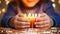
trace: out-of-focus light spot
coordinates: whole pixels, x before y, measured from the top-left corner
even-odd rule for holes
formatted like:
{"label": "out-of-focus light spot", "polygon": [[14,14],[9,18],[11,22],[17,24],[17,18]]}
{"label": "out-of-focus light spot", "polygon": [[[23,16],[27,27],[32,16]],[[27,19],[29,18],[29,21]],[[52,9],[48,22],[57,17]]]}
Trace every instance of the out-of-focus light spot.
{"label": "out-of-focus light spot", "polygon": [[6,5],[8,5],[9,1],[6,1]]}
{"label": "out-of-focus light spot", "polygon": [[10,1],[11,0],[9,0],[5,0],[6,4],[7,6]]}
{"label": "out-of-focus light spot", "polygon": [[56,4],[55,6],[55,3],[52,4],[55,9]]}
{"label": "out-of-focus light spot", "polygon": [[55,0],[50,0],[53,2],[55,2]]}
{"label": "out-of-focus light spot", "polygon": [[0,0],[0,4],[1,4],[1,0]]}
{"label": "out-of-focus light spot", "polygon": [[60,4],[60,0],[58,0],[59,5]]}
{"label": "out-of-focus light spot", "polygon": [[2,8],[2,9],[3,14],[6,10],[5,8]]}
{"label": "out-of-focus light spot", "polygon": [[6,0],[4,1],[8,1],[10,0]]}
{"label": "out-of-focus light spot", "polygon": [[1,11],[0,9],[0,13],[1,15]]}

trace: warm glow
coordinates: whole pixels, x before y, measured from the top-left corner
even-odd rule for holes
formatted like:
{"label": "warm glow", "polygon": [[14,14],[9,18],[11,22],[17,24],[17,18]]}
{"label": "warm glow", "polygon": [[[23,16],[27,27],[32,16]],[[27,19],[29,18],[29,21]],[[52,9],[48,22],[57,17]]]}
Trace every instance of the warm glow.
{"label": "warm glow", "polygon": [[8,5],[9,1],[6,1],[6,5]]}
{"label": "warm glow", "polygon": [[1,0],[0,0],[0,4],[1,4]]}
{"label": "warm glow", "polygon": [[3,14],[6,10],[4,7],[2,10]]}
{"label": "warm glow", "polygon": [[60,4],[60,0],[58,0],[59,5]]}
{"label": "warm glow", "polygon": [[52,4],[55,9],[56,4],[55,6],[55,3]]}
{"label": "warm glow", "polygon": [[33,19],[40,17],[40,14],[34,14],[28,13],[30,14],[24,14],[24,18],[31,21],[32,22],[35,20]]}
{"label": "warm glow", "polygon": [[[33,26],[31,26],[33,29],[34,18],[35,20],[34,16],[35,15],[30,13],[28,14],[24,14],[24,17],[22,18],[26,18],[25,19],[30,21],[32,24],[31,25]],[[31,17],[31,15],[32,15],[32,16]]]}
{"label": "warm glow", "polygon": [[33,23],[35,22],[36,18],[40,17],[40,14],[35,14],[37,13],[33,14],[29,13],[30,14],[24,14],[24,15],[23,19],[24,17],[25,19],[30,21],[32,24],[31,28],[32,27],[33,29]]}
{"label": "warm glow", "polygon": [[35,12],[35,17],[37,17],[37,14]]}
{"label": "warm glow", "polygon": [[[29,13],[28,15],[26,14],[24,14],[24,18],[31,21],[34,21],[34,14]],[[31,15],[32,15],[32,16],[31,17]]]}
{"label": "warm glow", "polygon": [[40,17],[40,14],[38,14],[38,17]]}
{"label": "warm glow", "polygon": [[29,12],[28,17],[31,17],[31,13],[30,14]]}
{"label": "warm glow", "polygon": [[7,6],[10,1],[11,0],[9,0],[5,0],[6,4]]}
{"label": "warm glow", "polygon": [[6,0],[4,1],[8,1],[10,0]]}
{"label": "warm glow", "polygon": [[34,17],[32,18],[39,17],[40,17],[40,14],[34,14],[28,13],[30,14],[24,14],[25,17],[29,17],[31,18]]}
{"label": "warm glow", "polygon": [[1,15],[1,11],[0,9],[0,13]]}
{"label": "warm glow", "polygon": [[53,2],[55,2],[55,0],[50,0]]}

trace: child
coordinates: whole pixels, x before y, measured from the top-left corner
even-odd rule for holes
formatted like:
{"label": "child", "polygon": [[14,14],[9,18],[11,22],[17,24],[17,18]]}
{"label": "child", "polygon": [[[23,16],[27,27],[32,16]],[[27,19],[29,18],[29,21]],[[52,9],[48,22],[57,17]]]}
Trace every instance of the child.
{"label": "child", "polygon": [[[53,26],[55,27],[59,26],[58,27],[60,26],[59,20],[60,21],[58,14],[55,12],[52,6],[52,2],[49,0],[15,0],[11,2],[10,2],[8,6],[7,11],[4,16],[1,23],[2,25],[2,27],[10,27],[18,29],[23,28],[29,28],[30,26],[30,21],[25,19],[26,18],[21,17],[22,13],[24,14],[25,13],[29,13],[27,12],[32,13],[40,13],[41,17],[37,19],[40,21],[38,22],[34,22],[36,28],[47,28],[48,29]],[[42,13],[41,14],[41,12],[42,12]],[[43,17],[42,18],[42,16],[43,16]]]}

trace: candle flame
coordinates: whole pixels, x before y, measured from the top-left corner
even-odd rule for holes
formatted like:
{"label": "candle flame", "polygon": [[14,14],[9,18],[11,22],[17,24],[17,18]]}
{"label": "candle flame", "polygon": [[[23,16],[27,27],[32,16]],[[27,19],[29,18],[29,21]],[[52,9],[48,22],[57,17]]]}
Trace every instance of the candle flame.
{"label": "candle flame", "polygon": [[29,12],[28,17],[31,17],[31,13],[30,14]]}
{"label": "candle flame", "polygon": [[35,20],[35,17],[40,17],[40,14],[34,14],[28,13],[30,14],[24,14],[24,18],[30,21],[31,22],[31,26],[33,29],[33,24]]}
{"label": "candle flame", "polygon": [[37,17],[37,15],[36,13],[34,17]]}
{"label": "candle flame", "polygon": [[40,17],[40,14],[38,14],[38,17]]}
{"label": "candle flame", "polygon": [[35,14],[37,13],[33,14],[29,13],[28,15],[26,14],[24,14],[24,16],[28,17],[32,18],[31,17],[35,18],[36,17],[40,17],[40,14]]}

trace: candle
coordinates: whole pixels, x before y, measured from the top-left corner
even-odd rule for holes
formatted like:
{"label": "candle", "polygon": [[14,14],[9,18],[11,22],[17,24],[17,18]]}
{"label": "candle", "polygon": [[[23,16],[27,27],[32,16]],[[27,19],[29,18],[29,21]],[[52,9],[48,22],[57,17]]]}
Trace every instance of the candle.
{"label": "candle", "polygon": [[39,16],[40,18],[40,14],[34,14],[28,13],[30,14],[24,14],[24,18],[30,21],[31,22],[31,26],[33,29],[34,23]]}
{"label": "candle", "polygon": [[28,13],[30,14],[24,14],[24,18],[30,21],[31,22],[31,26],[33,29],[34,24],[33,26],[34,20],[34,14]]}
{"label": "candle", "polygon": [[28,15],[26,14],[24,14],[24,18],[30,21],[30,22],[34,22],[34,14],[29,13]]}

